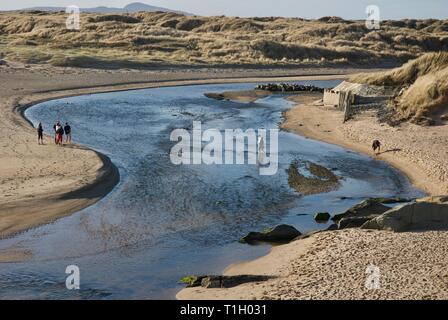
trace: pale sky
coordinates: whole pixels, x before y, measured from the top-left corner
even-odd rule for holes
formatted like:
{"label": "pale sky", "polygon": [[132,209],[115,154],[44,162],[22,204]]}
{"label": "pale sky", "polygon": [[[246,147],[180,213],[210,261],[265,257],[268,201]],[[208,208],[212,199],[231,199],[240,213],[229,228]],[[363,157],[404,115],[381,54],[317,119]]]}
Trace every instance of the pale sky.
{"label": "pale sky", "polygon": [[[377,5],[380,9],[382,19],[427,18],[433,18],[444,19],[448,18],[448,0],[442,0],[144,0],[138,1],[152,5],[185,11],[200,15],[252,16],[280,16],[314,18],[325,16],[338,16],[348,19],[362,19],[366,17],[365,8],[369,5]],[[99,6],[122,7],[134,0],[14,0],[0,0],[0,10],[12,10],[26,7],[41,6],[61,6],[76,5],[80,7],[94,7]]]}

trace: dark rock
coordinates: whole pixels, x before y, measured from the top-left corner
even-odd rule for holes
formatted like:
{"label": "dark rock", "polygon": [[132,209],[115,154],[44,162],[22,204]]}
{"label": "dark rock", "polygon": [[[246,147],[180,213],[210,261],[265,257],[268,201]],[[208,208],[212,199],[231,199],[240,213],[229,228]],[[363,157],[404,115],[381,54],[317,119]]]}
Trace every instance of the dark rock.
{"label": "dark rock", "polygon": [[385,212],[391,208],[386,206],[383,204],[399,202],[403,202],[402,199],[396,198],[372,198],[364,201],[347,210],[346,212],[339,214],[334,215],[332,219],[333,221],[337,222],[343,218],[351,217],[355,217],[375,215],[379,215]]}
{"label": "dark rock", "polygon": [[338,225],[334,223],[330,225],[325,231],[329,231],[338,230]]}
{"label": "dark rock", "polygon": [[210,276],[202,279],[201,284],[202,287],[207,288],[222,288],[223,286],[223,284],[222,277],[218,276]]}
{"label": "dark rock", "polygon": [[314,215],[314,219],[318,222],[327,222],[331,217],[331,215],[329,213],[325,212],[319,212],[321,213],[317,213]]}
{"label": "dark rock", "polygon": [[358,228],[365,224],[366,222],[376,218],[391,209],[391,208],[383,204],[387,204],[407,202],[412,201],[408,199],[398,198],[374,198],[368,199],[356,205],[345,212],[340,214],[335,215],[332,220],[336,222],[338,226],[338,229],[354,228]]}
{"label": "dark rock", "polygon": [[448,230],[448,197],[443,196],[441,197],[436,197],[420,199],[413,203],[403,205],[393,208],[381,215],[368,221],[360,227],[363,229],[369,229],[386,230],[398,232],[403,232],[417,230]]}
{"label": "dark rock", "polygon": [[338,224],[335,224],[338,230],[350,228],[359,228],[366,222],[378,216],[376,215],[370,215],[372,216],[354,217],[349,217],[343,218],[339,220]]}
{"label": "dark rock", "polygon": [[0,59],[0,66],[7,65],[7,62],[4,60]]}
{"label": "dark rock", "polygon": [[283,83],[278,84],[274,83],[271,83],[267,84],[263,84],[256,86],[255,90],[261,90],[273,92],[319,92],[323,93],[325,89],[310,85],[293,84]]}
{"label": "dark rock", "polygon": [[[244,275],[230,276],[208,275],[203,276],[189,276],[182,279],[180,283],[187,283],[187,287],[198,287],[200,286],[206,288],[231,288],[242,284],[254,282],[263,282],[273,278],[274,277],[269,276],[257,275]],[[194,281],[188,282],[182,281],[186,279],[194,279]]]}
{"label": "dark rock", "polygon": [[259,242],[283,243],[290,242],[302,234],[295,228],[291,226],[287,225],[280,225],[273,228],[268,229],[262,232],[251,232],[240,240],[240,242],[249,244]]}

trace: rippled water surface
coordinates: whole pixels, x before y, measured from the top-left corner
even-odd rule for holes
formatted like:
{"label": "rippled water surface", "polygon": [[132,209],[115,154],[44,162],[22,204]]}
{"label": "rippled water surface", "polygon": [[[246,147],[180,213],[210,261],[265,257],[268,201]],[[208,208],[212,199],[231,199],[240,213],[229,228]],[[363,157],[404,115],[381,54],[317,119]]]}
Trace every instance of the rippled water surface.
{"label": "rippled water surface", "polygon": [[[29,231],[14,238],[0,241],[0,248],[19,247],[33,252],[32,261],[0,265],[0,298],[56,298],[60,299],[173,298],[180,287],[176,282],[183,276],[194,273],[219,273],[230,263],[260,256],[268,252],[269,246],[265,245],[253,247],[237,243],[239,238],[249,232],[281,223],[292,224],[303,232],[325,227],[314,222],[311,216],[318,211],[340,212],[367,197],[378,196],[415,196],[419,194],[401,174],[383,163],[344,149],[281,131],[279,138],[279,170],[275,176],[260,176],[257,165],[214,165],[174,166],[169,160],[169,150],[175,144],[168,139],[173,128],[191,128],[193,121],[202,121],[203,129],[262,128],[277,128],[281,118],[281,112],[291,106],[280,96],[276,95],[251,103],[212,100],[205,97],[204,92],[253,89],[254,84],[237,84],[233,85],[210,85],[164,88],[81,96],[42,103],[28,110],[25,115],[35,123],[41,120],[48,132],[55,120],[71,121],[74,140],[109,155],[120,171],[122,181],[110,194],[95,205],[54,223]],[[341,188],[328,193],[303,197],[289,187],[287,169],[293,160],[310,161],[332,169],[343,178]],[[78,265],[81,271],[81,291],[68,291],[65,287],[66,265]],[[339,83],[334,81],[313,81],[314,85],[331,87]]]}

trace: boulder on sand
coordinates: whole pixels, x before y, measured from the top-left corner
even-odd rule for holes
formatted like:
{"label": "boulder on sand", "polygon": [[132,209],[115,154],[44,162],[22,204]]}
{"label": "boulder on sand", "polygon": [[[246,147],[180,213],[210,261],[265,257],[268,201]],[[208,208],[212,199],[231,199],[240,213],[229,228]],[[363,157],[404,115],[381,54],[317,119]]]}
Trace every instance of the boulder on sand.
{"label": "boulder on sand", "polygon": [[333,221],[337,222],[343,218],[356,217],[372,215],[379,215],[389,210],[391,208],[384,205],[385,203],[404,202],[404,199],[392,198],[372,198],[365,200],[358,204],[352,207],[343,213],[334,215],[332,219]]}
{"label": "boulder on sand", "polygon": [[391,209],[390,207],[383,205],[386,203],[397,203],[401,202],[410,201],[408,199],[394,198],[370,198],[354,206],[343,213],[336,215],[331,219],[337,223],[338,229],[355,228],[359,228],[366,222],[377,217]]}
{"label": "boulder on sand", "polygon": [[443,197],[436,197],[419,199],[414,203],[402,205],[392,209],[373,219],[364,223],[361,228],[366,229],[386,230],[398,232],[402,232],[416,230],[448,230],[448,196]]}
{"label": "boulder on sand", "polygon": [[301,235],[300,231],[292,226],[286,225],[280,225],[273,228],[268,229],[262,232],[251,232],[240,240],[240,242],[249,244],[259,242],[284,243],[291,241]]}
{"label": "boulder on sand", "polygon": [[5,65],[7,65],[7,62],[4,60],[0,59],[0,66]]}

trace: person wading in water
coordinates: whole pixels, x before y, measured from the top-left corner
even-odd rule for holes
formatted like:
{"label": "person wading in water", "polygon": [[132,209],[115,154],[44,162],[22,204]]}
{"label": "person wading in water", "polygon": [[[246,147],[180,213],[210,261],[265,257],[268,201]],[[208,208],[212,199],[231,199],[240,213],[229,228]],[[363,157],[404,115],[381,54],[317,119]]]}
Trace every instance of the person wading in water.
{"label": "person wading in water", "polygon": [[374,140],[372,144],[372,146],[373,152],[377,155],[379,155],[381,152],[381,144],[379,140]]}
{"label": "person wading in water", "polygon": [[41,143],[42,145],[44,144],[43,139],[43,128],[42,123],[39,123],[38,127],[37,128],[38,138],[38,142],[39,146]]}

